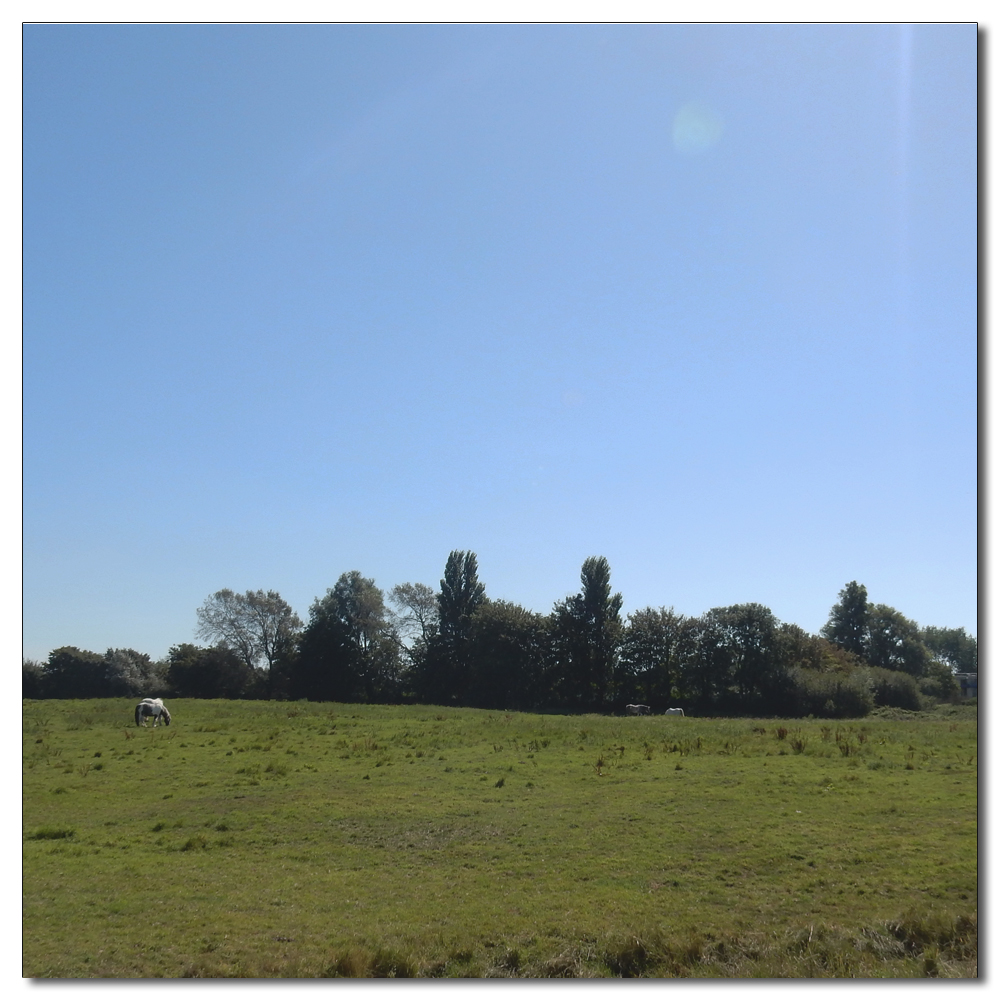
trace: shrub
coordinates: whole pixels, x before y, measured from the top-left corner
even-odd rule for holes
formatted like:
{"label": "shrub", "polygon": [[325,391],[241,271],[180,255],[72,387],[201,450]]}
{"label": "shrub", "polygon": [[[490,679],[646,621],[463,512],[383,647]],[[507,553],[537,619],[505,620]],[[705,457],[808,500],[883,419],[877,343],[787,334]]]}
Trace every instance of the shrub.
{"label": "shrub", "polygon": [[202,648],[189,643],[183,643],[170,648],[167,680],[176,697],[213,698],[237,698],[249,694],[254,680],[253,672],[232,650],[221,647]]}
{"label": "shrub", "polygon": [[899,708],[911,711],[918,711],[921,707],[920,697],[916,680],[909,674],[877,667],[870,667],[869,673],[872,692],[877,706]]}
{"label": "shrub", "polygon": [[849,672],[820,671],[804,668],[795,668],[789,673],[787,694],[789,701],[788,709],[790,715],[803,716],[811,715],[820,718],[855,718],[867,715],[875,706],[876,702],[873,696],[867,671],[859,668]]}
{"label": "shrub", "polygon": [[927,697],[940,701],[950,701],[957,700],[960,696],[960,687],[950,668],[945,664],[935,661],[929,666],[925,675],[918,682],[920,692]]}
{"label": "shrub", "polygon": [[29,699],[39,699],[44,698],[47,692],[45,681],[44,665],[38,661],[25,658],[22,662],[22,698]]}

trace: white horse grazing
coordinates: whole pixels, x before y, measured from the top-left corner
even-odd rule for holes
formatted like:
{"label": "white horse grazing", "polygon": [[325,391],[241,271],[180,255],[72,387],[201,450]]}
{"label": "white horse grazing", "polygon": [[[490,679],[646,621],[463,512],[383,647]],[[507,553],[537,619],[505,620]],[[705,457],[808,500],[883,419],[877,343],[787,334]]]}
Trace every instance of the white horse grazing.
{"label": "white horse grazing", "polygon": [[671,715],[684,716],[684,710],[681,708],[670,708],[665,711],[664,715]]}
{"label": "white horse grazing", "polygon": [[154,699],[146,698],[137,704],[135,710],[135,725],[145,727],[147,718],[151,716],[153,720],[153,727],[156,728],[159,718],[163,719],[165,725],[169,726],[171,721],[170,715],[161,699]]}
{"label": "white horse grazing", "polygon": [[649,715],[651,711],[649,706],[641,704],[629,704],[625,706],[627,714],[632,715]]}

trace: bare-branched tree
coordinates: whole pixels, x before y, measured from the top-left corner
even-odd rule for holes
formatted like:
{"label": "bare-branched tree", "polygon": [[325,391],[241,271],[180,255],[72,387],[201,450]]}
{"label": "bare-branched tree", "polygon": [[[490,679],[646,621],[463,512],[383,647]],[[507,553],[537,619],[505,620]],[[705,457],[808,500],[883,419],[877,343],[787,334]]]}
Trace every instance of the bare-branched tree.
{"label": "bare-branched tree", "polygon": [[249,668],[256,668],[263,659],[270,670],[281,654],[290,648],[302,627],[302,623],[298,616],[276,591],[248,591],[242,595],[229,589],[223,589],[208,597],[197,611],[198,624],[197,637],[235,651]]}
{"label": "bare-branched tree", "polygon": [[391,621],[401,638],[412,641],[421,640],[426,643],[437,629],[438,603],[436,594],[430,586],[420,583],[402,583],[394,586],[389,593],[389,600],[395,609],[391,614]]}

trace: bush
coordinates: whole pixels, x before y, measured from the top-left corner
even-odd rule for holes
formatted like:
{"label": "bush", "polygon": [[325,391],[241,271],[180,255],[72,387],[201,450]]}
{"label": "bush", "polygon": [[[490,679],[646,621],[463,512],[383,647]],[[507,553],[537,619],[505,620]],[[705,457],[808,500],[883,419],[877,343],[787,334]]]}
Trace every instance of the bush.
{"label": "bush", "polygon": [[22,698],[29,699],[40,699],[45,697],[46,693],[44,666],[41,662],[30,659],[22,659]]}
{"label": "bush", "polygon": [[940,701],[948,701],[957,700],[960,696],[960,686],[950,668],[945,664],[935,660],[928,669],[924,677],[920,678],[918,684],[920,692],[927,697]]}
{"label": "bush", "polygon": [[806,668],[795,668],[789,673],[787,694],[788,698],[788,714],[798,716],[812,715],[818,718],[854,718],[866,716],[874,707],[875,703],[866,670],[857,669],[848,673],[820,671]]}
{"label": "bush", "polygon": [[877,706],[899,708],[911,711],[921,710],[920,696],[915,678],[907,673],[870,666],[869,671],[872,692]]}
{"label": "bush", "polygon": [[233,651],[222,647],[201,648],[189,643],[183,643],[170,648],[169,655],[168,682],[174,697],[214,698],[234,699],[248,696],[254,683],[254,673]]}
{"label": "bush", "polygon": [[67,646],[51,651],[43,668],[45,693],[47,697],[64,699],[105,697],[109,695],[104,658],[102,654]]}
{"label": "bush", "polygon": [[108,649],[104,655],[68,646],[51,651],[45,664],[29,660],[22,661],[22,685],[23,697],[68,699],[87,698],[162,696],[166,691],[166,662],[152,662],[149,656],[131,649]]}

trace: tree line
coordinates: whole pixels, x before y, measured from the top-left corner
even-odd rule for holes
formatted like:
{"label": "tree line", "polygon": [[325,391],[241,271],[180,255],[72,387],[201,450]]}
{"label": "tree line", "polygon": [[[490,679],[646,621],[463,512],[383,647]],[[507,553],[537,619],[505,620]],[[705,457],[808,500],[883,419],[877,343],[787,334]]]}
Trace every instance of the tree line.
{"label": "tree line", "polygon": [[621,712],[627,703],[642,702],[658,712],[675,705],[699,714],[859,717],[882,705],[914,710],[932,701],[958,698],[957,672],[978,672],[977,640],[960,628],[921,627],[890,606],[869,603],[866,588],[854,581],[844,587],[818,636],[778,619],[757,602],[714,608],[695,618],[664,607],[648,607],[622,617],[622,595],[612,592],[610,566],[603,556],[583,561],[580,591],[558,601],[547,616],[486,594],[474,552],[452,551],[437,591],[422,583],[401,583],[386,593],[356,570],[345,573],[311,606],[305,623],[276,591],[217,591],[197,609],[197,638],[207,644],[179,643],[161,662],[130,649],[109,649],[104,655],[70,647],[55,649],[44,663],[24,661],[23,696],[67,698],[158,695],[179,697],[285,699],[381,703],[414,702],[508,710],[562,712]]}

